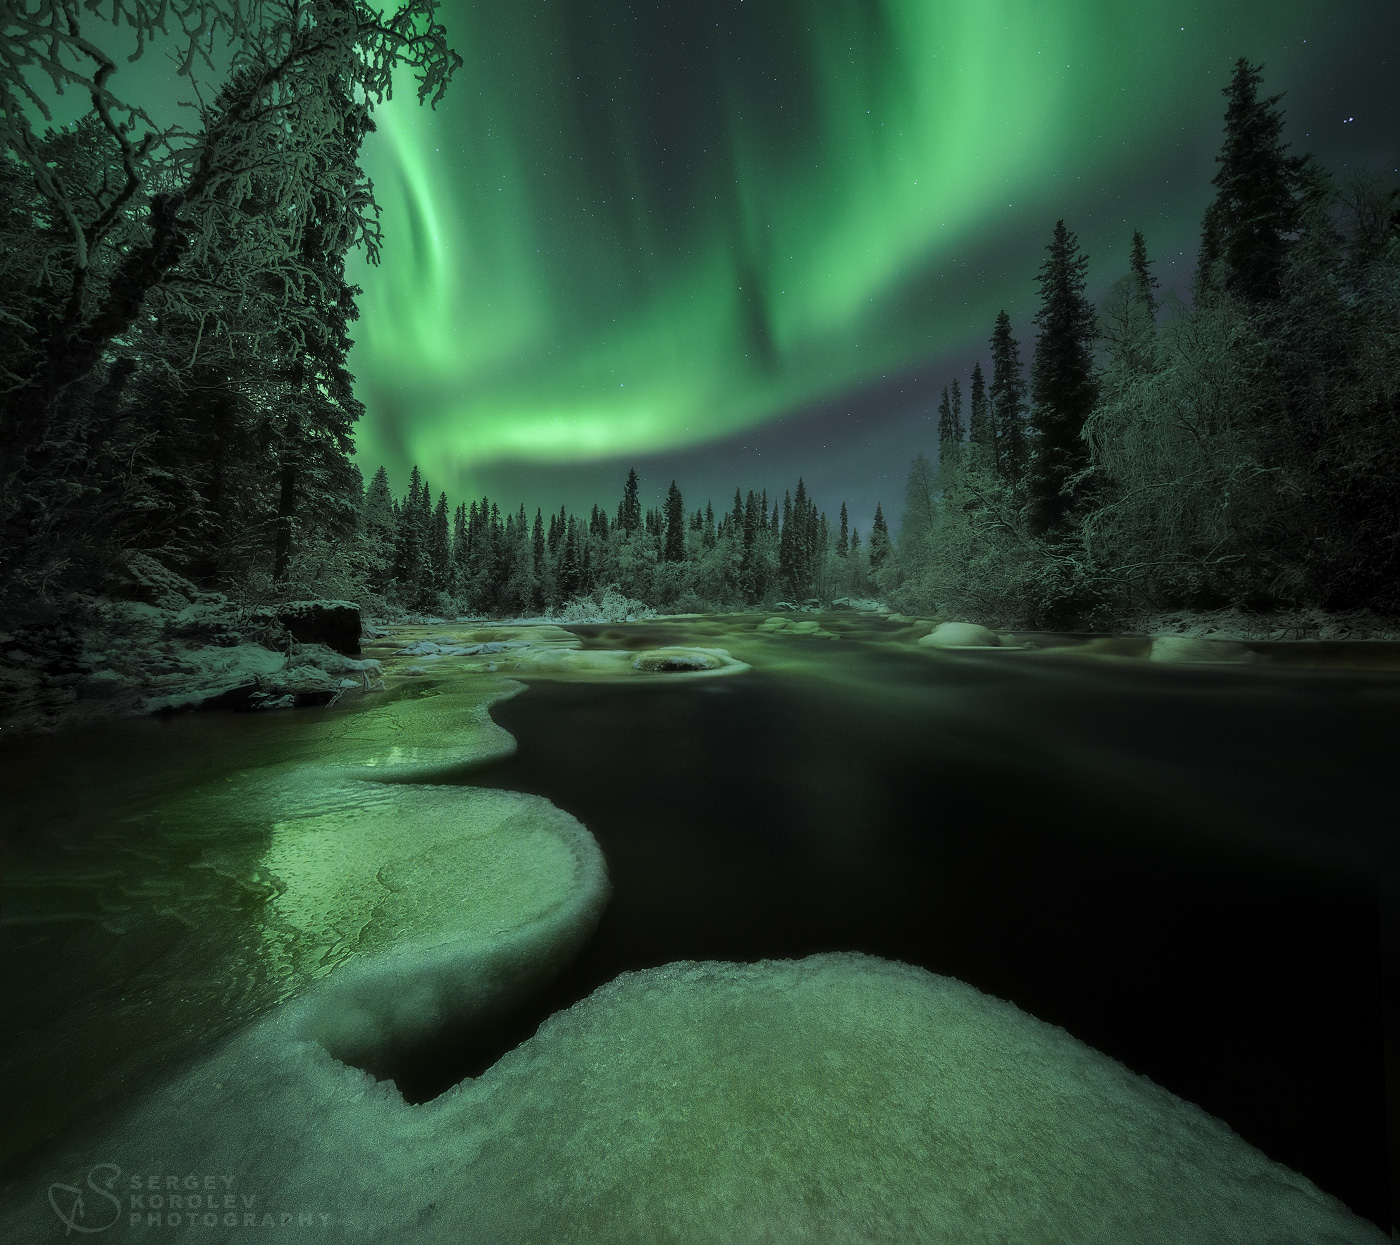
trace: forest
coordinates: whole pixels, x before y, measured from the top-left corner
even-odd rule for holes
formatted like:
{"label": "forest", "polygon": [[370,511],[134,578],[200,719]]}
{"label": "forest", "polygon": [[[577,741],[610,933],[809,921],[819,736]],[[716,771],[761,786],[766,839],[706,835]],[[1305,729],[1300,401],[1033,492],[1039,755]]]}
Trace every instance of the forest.
{"label": "forest", "polygon": [[365,572],[363,584],[378,607],[447,613],[469,612],[508,617],[583,610],[610,594],[620,605],[687,612],[778,604],[797,606],[866,593],[892,552],[889,530],[879,505],[866,546],[842,503],[837,528],[808,496],[803,479],[770,507],[767,493],[736,489],[731,508],[717,515],[712,502],[690,512],[674,479],[662,507],[642,509],[638,472],[630,471],[614,514],[594,504],[588,517],[572,515],[563,507],[546,520],[538,507],[532,521],[523,507],[505,514],[488,498],[456,506],[449,521],[446,493],[433,502],[431,488],[415,466],[403,501],[394,500],[383,467],[373,477],[364,501],[360,560]]}
{"label": "forest", "polygon": [[1264,96],[1261,69],[1241,58],[1227,88],[1224,136],[1191,299],[1162,298],[1142,232],[1133,234],[1130,265],[1097,308],[1087,296],[1088,259],[1064,221],[1056,223],[1043,265],[1028,370],[1011,319],[1003,312],[967,385],[952,377],[938,407],[938,440],[911,463],[900,527],[892,538],[880,509],[867,536],[821,511],[801,480],[780,499],[763,488],[688,509],[674,480],[662,507],[643,510],[634,470],[617,505],[577,516],[484,499],[455,503],[414,471],[405,496],[395,499],[382,467],[366,485],[352,457],[359,405],[348,363],[357,290],[344,276],[350,250],[378,254],[376,208],[358,156],[395,64],[416,70],[422,101],[440,97],[456,65],[429,0],[412,0],[389,21],[363,5],[341,10],[345,28],[258,8],[228,82],[190,134],[156,130],[108,91],[100,53],[83,81],[93,107],[79,122],[34,132],[7,99],[8,151],[0,166],[2,422],[0,613],[23,622],[121,588],[138,553],[202,588],[250,602],[325,596],[359,602],[367,613],[530,615],[616,594],[641,606],[683,612],[874,596],[901,610],[1002,626],[1121,628],[1154,609],[1400,609],[1400,191],[1377,176],[1335,180],[1310,157],[1289,155],[1279,97]]}
{"label": "forest", "polygon": [[970,378],[966,427],[959,378],[942,391],[936,460],[917,455],[909,473],[896,563],[877,579],[892,604],[1005,626],[1123,628],[1155,610],[1237,608],[1259,613],[1296,607],[1400,613],[1400,190],[1375,175],[1336,181],[1310,157],[1288,155],[1280,97],[1263,97],[1261,69],[1241,58],[1225,91],[1228,102],[1214,198],[1205,212],[1191,301],[1160,298],[1142,232],[1133,235],[1130,263],[1097,311],[1085,296],[1088,261],[1062,220],[1056,226],[1039,274],[1040,300],[1028,385],[1013,327],[1003,312],[990,338],[990,377],[977,365]]}

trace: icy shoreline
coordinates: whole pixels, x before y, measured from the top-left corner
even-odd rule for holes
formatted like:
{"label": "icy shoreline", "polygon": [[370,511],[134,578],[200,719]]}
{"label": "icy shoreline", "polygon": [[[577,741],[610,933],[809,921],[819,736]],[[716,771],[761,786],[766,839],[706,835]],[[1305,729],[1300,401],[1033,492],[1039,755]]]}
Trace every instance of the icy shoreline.
{"label": "icy shoreline", "polygon": [[74,597],[35,620],[0,627],[0,738],[40,733],[131,717],[207,708],[270,709],[330,703],[344,695],[383,687],[379,662],[359,658],[359,607],[346,601],[307,601],[241,606],[220,593],[205,593],[148,559],[133,559],[136,577],[131,600],[97,596]]}
{"label": "icy shoreline", "polygon": [[[0,739],[54,731],[130,717],[207,708],[268,709],[318,705],[384,688],[380,661],[356,656],[360,637],[371,644],[426,625],[458,630],[465,624],[480,630],[604,623],[677,621],[622,598],[606,600],[595,608],[532,618],[451,620],[426,616],[363,620],[363,638],[357,605],[346,602],[306,602],[254,607],[237,606],[220,594],[202,592],[162,568],[151,567],[144,586],[146,601],[85,597],[43,622],[0,628]],[[1140,639],[1159,642],[1164,656],[1187,659],[1167,646],[1199,641],[1232,644],[1259,643],[1400,641],[1400,622],[1365,611],[1331,614],[1317,609],[1259,613],[1230,609],[1145,613],[1094,637],[1106,643]],[[295,609],[337,613],[335,646],[299,638],[280,618]],[[839,603],[830,613],[878,614],[896,625],[977,626],[973,623],[895,614],[873,601]],[[761,629],[826,634],[816,623],[790,622],[793,616],[821,611],[795,607],[766,622]],[[1042,647],[1037,638],[1053,634],[993,629],[1002,638],[999,647]]]}

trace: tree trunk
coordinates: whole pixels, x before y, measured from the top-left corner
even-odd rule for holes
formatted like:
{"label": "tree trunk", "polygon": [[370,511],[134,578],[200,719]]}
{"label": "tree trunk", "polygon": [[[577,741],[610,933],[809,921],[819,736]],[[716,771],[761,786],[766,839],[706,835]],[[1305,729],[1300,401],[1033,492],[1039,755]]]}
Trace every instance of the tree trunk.
{"label": "tree trunk", "polygon": [[283,583],[287,577],[292,544],[292,530],[294,521],[297,475],[295,460],[290,458],[284,461],[281,472],[281,482],[275,541],[273,578],[275,582]]}

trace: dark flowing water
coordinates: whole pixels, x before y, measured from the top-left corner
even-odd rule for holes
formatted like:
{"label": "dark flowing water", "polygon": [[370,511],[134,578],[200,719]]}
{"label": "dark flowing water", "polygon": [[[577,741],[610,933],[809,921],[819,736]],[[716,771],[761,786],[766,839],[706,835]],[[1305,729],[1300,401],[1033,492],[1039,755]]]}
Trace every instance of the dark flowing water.
{"label": "dark flowing water", "polygon": [[1014,664],[1001,655],[930,662],[920,656],[867,652],[854,659],[872,679],[844,686],[761,672],[705,683],[544,684],[492,712],[519,739],[519,756],[470,781],[543,794],[585,822],[605,850],[616,892],[593,944],[546,996],[495,1032],[444,1044],[393,1073],[408,1096],[427,1099],[528,1035],[542,1018],[623,971],[683,959],[753,960],[851,948],[918,964],[1013,1001],[1229,1122],[1243,1137],[1381,1224],[1388,1216],[1377,886],[1358,842],[1392,815],[1396,696],[1359,679],[1259,672]]}
{"label": "dark flowing water", "polygon": [[[1389,1223],[1377,863],[1394,837],[1400,677],[1361,670],[1175,666],[1030,652],[927,653],[880,620],[822,620],[845,639],[760,634],[752,617],[573,629],[593,649],[693,644],[725,647],[754,668],[732,677],[531,678],[529,691],[491,711],[520,744],[513,759],[428,779],[540,793],[584,822],[605,852],[615,892],[595,937],[557,981],[490,1028],[446,1034],[371,1070],[422,1102],[493,1063],[552,1014],[624,971],[685,959],[755,960],[851,949],[912,962],[1011,1000],[1226,1121],[1247,1140],[1382,1225]],[[293,895],[313,909],[335,879],[293,874],[275,824],[305,765],[391,745],[396,706],[422,705],[479,677],[444,665],[441,674],[356,706],[262,717],[212,714],[15,745],[0,760],[9,794],[12,864],[6,879],[4,992],[12,1008],[0,1021],[8,1157],[35,1145],[303,988],[328,954],[320,941],[282,938],[268,912]],[[1312,656],[1345,666],[1356,653],[1317,649]]]}

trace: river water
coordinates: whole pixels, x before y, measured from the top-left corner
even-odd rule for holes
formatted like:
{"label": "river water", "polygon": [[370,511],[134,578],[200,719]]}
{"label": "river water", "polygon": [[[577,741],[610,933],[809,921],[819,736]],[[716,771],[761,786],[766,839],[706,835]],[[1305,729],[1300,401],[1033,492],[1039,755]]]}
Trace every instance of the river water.
{"label": "river water", "polygon": [[[595,937],[553,985],[493,1026],[444,1035],[374,1070],[419,1102],[480,1071],[548,1016],[626,970],[681,960],[750,960],[854,949],[923,966],[1015,1002],[1226,1121],[1248,1141],[1380,1224],[1388,1216],[1377,851],[1394,818],[1400,691],[1389,650],[1332,648],[1260,650],[1248,666],[1162,665],[1070,643],[1048,651],[927,652],[880,619],[822,618],[827,636],[759,632],[755,617],[570,628],[599,652],[680,644],[722,647],[752,668],[728,677],[552,677],[498,664],[530,685],[491,714],[519,743],[515,756],[433,776],[433,780],[541,794],[588,826],[605,853],[615,892]],[[0,1033],[11,1161],[288,997],[356,948],[280,935],[267,914],[288,887],[269,848],[269,812],[242,795],[250,775],[283,772],[358,745],[355,724],[385,711],[372,695],[355,704],[276,715],[208,714],[12,744],[0,757],[10,813],[4,910],[6,1015]],[[391,679],[390,701],[489,677],[442,663],[422,677]]]}

